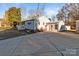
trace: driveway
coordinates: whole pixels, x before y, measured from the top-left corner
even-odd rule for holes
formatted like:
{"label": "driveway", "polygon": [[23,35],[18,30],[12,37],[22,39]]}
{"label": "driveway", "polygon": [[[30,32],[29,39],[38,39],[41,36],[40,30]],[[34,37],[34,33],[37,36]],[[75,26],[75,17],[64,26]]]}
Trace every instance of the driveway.
{"label": "driveway", "polygon": [[38,33],[33,34],[29,35],[26,35],[14,38],[12,38],[5,40],[1,40],[0,43],[0,55],[5,56],[3,55],[8,56],[8,55],[11,56],[61,56],[68,55],[66,56],[73,55],[71,56],[78,55],[79,55],[79,34],[68,33],[62,32],[55,33],[53,32],[40,32]]}

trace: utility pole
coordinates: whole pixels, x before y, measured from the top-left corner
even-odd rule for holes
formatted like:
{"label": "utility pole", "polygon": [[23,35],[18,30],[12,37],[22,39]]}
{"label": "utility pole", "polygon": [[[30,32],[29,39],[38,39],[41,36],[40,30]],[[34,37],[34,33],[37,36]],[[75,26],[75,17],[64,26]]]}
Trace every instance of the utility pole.
{"label": "utility pole", "polygon": [[47,4],[43,3],[42,10],[42,14],[44,14],[45,6]]}
{"label": "utility pole", "polygon": [[45,4],[43,4],[40,8],[40,4],[38,2],[36,14],[39,18],[39,16],[44,14],[45,6]]}
{"label": "utility pole", "polygon": [[36,11],[36,15],[38,18],[39,14],[39,2],[37,5]]}

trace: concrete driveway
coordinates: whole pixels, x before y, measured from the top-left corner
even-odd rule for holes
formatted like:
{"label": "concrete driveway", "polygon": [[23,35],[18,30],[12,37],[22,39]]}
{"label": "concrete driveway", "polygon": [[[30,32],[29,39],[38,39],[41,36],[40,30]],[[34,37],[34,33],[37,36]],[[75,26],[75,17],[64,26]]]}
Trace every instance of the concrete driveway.
{"label": "concrete driveway", "polygon": [[78,55],[79,55],[79,34],[67,33],[61,32],[57,33],[49,32],[41,32],[39,33],[32,34],[30,35],[26,35],[14,38],[7,39],[5,40],[1,40],[0,43],[0,55],[5,56],[61,56],[68,55],[66,56],[73,55],[71,56]]}

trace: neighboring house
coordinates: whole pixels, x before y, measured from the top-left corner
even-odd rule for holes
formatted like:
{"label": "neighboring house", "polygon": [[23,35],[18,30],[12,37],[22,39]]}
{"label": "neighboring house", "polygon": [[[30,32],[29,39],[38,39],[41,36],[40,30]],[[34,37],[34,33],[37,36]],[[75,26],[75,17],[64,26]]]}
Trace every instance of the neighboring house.
{"label": "neighboring house", "polygon": [[58,31],[67,31],[71,30],[71,27],[69,25],[65,25],[65,23],[62,19],[61,21],[58,21]]}
{"label": "neighboring house", "polygon": [[9,23],[3,20],[1,26],[4,27],[11,27]]}
{"label": "neighboring house", "polygon": [[66,26],[64,22],[65,21],[59,21],[57,22],[48,22],[46,26],[47,30],[48,31],[55,32],[62,31],[66,31],[70,30],[70,26]]}
{"label": "neighboring house", "polygon": [[0,19],[0,27],[11,27],[9,23],[3,19]]}
{"label": "neighboring house", "polygon": [[0,28],[2,25],[2,20],[0,20]]}
{"label": "neighboring house", "polygon": [[76,23],[76,32],[79,33],[79,20],[77,20]]}
{"label": "neighboring house", "polygon": [[3,19],[0,19],[0,27],[2,27],[3,23]]}

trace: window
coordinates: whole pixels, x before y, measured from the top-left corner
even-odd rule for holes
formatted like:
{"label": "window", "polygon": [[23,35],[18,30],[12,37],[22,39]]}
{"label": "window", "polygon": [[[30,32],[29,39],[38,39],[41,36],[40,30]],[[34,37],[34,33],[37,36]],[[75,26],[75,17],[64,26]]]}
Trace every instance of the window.
{"label": "window", "polygon": [[55,29],[58,29],[58,25],[56,23],[55,25]]}
{"label": "window", "polygon": [[30,23],[32,22],[28,22],[28,25],[32,24]]}

